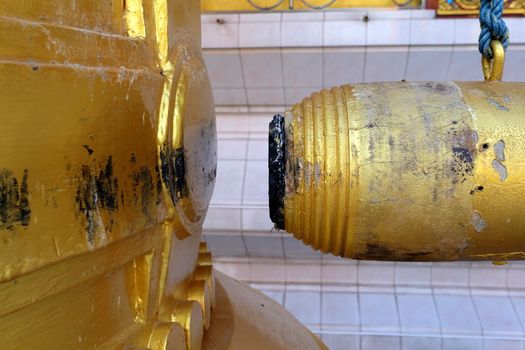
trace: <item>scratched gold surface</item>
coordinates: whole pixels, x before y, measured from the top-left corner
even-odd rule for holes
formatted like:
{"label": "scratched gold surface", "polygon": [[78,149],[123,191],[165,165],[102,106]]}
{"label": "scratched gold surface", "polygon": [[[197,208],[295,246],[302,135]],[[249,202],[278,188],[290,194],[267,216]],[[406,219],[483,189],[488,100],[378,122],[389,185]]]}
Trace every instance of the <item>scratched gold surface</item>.
{"label": "scratched gold surface", "polygon": [[[0,115],[0,292],[3,301],[0,310],[0,348],[83,349],[134,347],[157,349],[200,349],[204,327],[208,326],[214,296],[212,271],[198,256],[208,259],[206,251],[199,253],[201,228],[213,187],[216,167],[215,120],[210,86],[200,51],[200,3],[193,1],[91,1],[31,1],[7,0],[0,3],[0,102],[3,106]],[[192,304],[191,313],[181,312],[188,303]]]}
{"label": "scratched gold surface", "polygon": [[[286,159],[285,229],[316,249],[351,258],[380,260],[431,261],[466,259],[483,260],[523,259],[525,250],[524,151],[525,120],[521,117],[525,108],[524,85],[519,83],[479,82],[466,83],[401,82],[348,85],[314,93],[285,113],[286,133]],[[501,141],[505,145],[503,157]]]}

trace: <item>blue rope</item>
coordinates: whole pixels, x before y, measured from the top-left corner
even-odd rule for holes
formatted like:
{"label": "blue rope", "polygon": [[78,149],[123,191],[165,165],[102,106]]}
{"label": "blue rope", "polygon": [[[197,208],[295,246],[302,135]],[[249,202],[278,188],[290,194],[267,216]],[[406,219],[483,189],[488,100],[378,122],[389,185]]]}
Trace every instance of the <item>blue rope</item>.
{"label": "blue rope", "polygon": [[509,39],[510,33],[505,23],[502,18],[504,4],[504,0],[480,0],[480,7],[479,17],[481,29],[479,39],[479,50],[482,55],[490,59],[493,59],[493,53],[489,43],[493,40],[499,40],[504,48],[505,50],[509,43]]}

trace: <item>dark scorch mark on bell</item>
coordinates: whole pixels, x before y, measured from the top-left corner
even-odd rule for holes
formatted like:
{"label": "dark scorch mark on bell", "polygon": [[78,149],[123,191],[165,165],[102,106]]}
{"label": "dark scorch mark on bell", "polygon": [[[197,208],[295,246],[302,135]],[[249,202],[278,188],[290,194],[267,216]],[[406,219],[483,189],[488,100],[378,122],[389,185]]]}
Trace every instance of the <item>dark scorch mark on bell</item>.
{"label": "dark scorch mark on bell", "polygon": [[82,146],[88,153],[88,155],[92,155],[94,152],[93,148],[92,150],[88,145],[84,145]]}
{"label": "dark scorch mark on bell", "polygon": [[188,191],[186,179],[186,170],[184,150],[182,147],[174,150],[170,149],[165,143],[160,151],[161,168],[162,178],[170,193],[170,195],[174,203],[178,202],[181,199],[188,196]]}
{"label": "dark scorch mark on bell", "polygon": [[[83,217],[89,243],[94,243],[96,230],[98,225],[96,218],[97,211],[101,209],[111,212],[118,209],[118,180],[114,175],[112,158],[110,155],[107,160],[101,166],[89,165],[80,165],[78,173],[75,177],[76,179],[76,192],[75,201],[77,210]],[[108,230],[112,227],[112,219],[108,225]]]}
{"label": "dark scorch mark on bell", "polygon": [[29,226],[31,211],[29,204],[28,177],[28,170],[24,170],[24,172],[20,186],[18,180],[14,175],[10,169],[0,169],[0,229],[13,229],[16,225]]}
{"label": "dark scorch mark on bell", "polygon": [[155,188],[152,174],[148,167],[142,166],[139,171],[133,173],[133,195],[134,203],[138,204],[140,198],[140,203],[142,211],[148,220],[152,220],[154,218],[155,192]]}

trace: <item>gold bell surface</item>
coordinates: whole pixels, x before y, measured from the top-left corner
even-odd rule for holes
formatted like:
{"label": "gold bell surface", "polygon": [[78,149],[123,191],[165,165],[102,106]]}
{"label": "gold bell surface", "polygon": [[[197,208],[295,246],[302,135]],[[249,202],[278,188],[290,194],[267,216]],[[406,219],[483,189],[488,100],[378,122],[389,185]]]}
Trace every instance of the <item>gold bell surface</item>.
{"label": "gold bell surface", "polygon": [[276,228],[284,229],[315,249],[349,258],[362,259],[408,261],[477,260],[508,260],[525,258],[525,109],[525,84],[494,82],[399,82],[346,85],[314,93],[285,112],[284,116],[276,116],[270,125],[270,213]]}

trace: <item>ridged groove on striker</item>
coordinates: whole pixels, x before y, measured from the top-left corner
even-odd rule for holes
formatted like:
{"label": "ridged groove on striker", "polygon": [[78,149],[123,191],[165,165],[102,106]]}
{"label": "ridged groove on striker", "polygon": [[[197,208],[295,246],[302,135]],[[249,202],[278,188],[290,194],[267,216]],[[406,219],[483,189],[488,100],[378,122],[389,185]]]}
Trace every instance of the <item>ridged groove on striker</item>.
{"label": "ridged groove on striker", "polygon": [[[349,115],[347,107],[344,88],[335,88],[333,90],[336,97],[337,118],[339,127],[337,135],[338,145],[338,168],[340,169],[342,178],[349,182],[343,188],[343,195],[339,194],[338,197],[337,217],[338,223],[336,226],[337,237],[335,241],[337,244],[334,248],[334,255],[345,256],[347,249],[346,245],[348,241],[348,224],[350,196],[350,160],[351,154],[350,150],[349,127]],[[345,137],[340,137],[342,135]]]}
{"label": "ridged groove on striker", "polygon": [[[304,131],[302,105],[299,104],[295,105],[291,116],[298,115],[293,126],[294,129],[298,130],[298,132],[293,132],[293,150],[289,150],[297,153],[304,154]],[[304,201],[293,201],[293,213],[295,213],[292,218],[293,220],[294,234],[297,239],[302,239],[304,235],[305,227],[303,218],[305,210],[304,205]],[[291,167],[294,171],[294,186],[298,186],[294,189],[299,193],[304,193],[305,189],[304,178],[304,164],[291,164]],[[291,196],[292,199],[296,197]]]}
{"label": "ridged groove on striker", "polygon": [[[328,161],[329,152],[334,152],[337,160],[336,139],[336,133],[334,125],[337,121],[336,118],[331,118],[330,114],[334,115],[333,100],[333,94],[327,90],[322,90],[320,94],[323,108],[320,109],[323,117],[321,121],[324,140],[323,175],[323,179],[333,176],[338,170],[333,168],[337,163],[334,164]],[[322,215],[322,223],[324,224],[320,233],[321,237],[321,243],[320,250],[324,252],[328,252],[332,249],[333,236],[334,218],[330,215]],[[333,189],[329,181],[323,180],[325,181],[321,181],[324,190],[323,203],[323,213],[330,213],[334,211],[334,204],[330,199],[330,191],[338,192],[338,186]],[[330,234],[321,234],[327,232]]]}
{"label": "ridged groove on striker", "polygon": [[314,220],[312,229],[313,233],[312,246],[316,249],[320,249],[321,232],[322,216],[323,192],[320,177],[321,166],[323,158],[324,140],[320,134],[319,125],[322,124],[322,115],[321,94],[317,92],[312,94],[312,112],[313,130],[314,136],[312,140],[313,144],[312,179],[312,183],[314,184],[313,201],[312,206],[314,209],[312,213]]}
{"label": "ridged groove on striker", "polygon": [[[310,142],[314,137],[312,124],[313,120],[311,116],[312,110],[312,101],[309,97],[302,101],[303,113],[304,132],[303,136],[304,152],[305,176],[305,188],[303,201],[304,203],[304,211],[302,215],[304,216],[305,228],[304,242],[309,244],[312,240],[312,233],[311,228],[313,224],[312,210],[313,194],[313,182],[311,176],[311,170],[308,161],[313,155],[312,142]],[[310,175],[310,180],[307,179]]]}
{"label": "ridged groove on striker", "polygon": [[302,162],[303,166],[289,166],[294,173],[293,179],[297,179],[293,194],[289,194],[286,205],[290,207],[286,215],[286,227],[294,236],[315,249],[341,256],[345,255],[348,249],[348,215],[350,195],[350,158],[349,125],[345,91],[342,86],[312,94],[291,109],[293,137],[293,148],[289,149],[288,161],[293,163]]}

